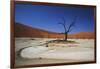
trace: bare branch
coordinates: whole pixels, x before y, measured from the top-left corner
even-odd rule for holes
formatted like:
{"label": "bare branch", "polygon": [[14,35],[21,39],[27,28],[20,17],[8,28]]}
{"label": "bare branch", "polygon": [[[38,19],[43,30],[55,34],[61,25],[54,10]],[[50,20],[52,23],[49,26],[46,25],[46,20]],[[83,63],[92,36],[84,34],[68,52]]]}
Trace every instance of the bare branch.
{"label": "bare branch", "polygon": [[69,26],[67,30],[67,32],[71,32],[72,29],[71,29],[74,25],[75,27],[76,18],[76,16],[73,21]]}
{"label": "bare branch", "polygon": [[64,17],[62,17],[63,22],[65,25],[65,21],[66,22]]}
{"label": "bare branch", "polygon": [[57,23],[60,24],[64,27],[65,33],[67,31],[66,28],[65,24],[63,23]]}

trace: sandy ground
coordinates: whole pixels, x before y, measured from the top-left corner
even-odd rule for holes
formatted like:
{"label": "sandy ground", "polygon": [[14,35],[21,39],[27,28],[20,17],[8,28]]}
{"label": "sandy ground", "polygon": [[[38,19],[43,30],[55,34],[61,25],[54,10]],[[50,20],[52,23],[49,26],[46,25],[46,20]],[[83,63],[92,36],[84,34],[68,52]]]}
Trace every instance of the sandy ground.
{"label": "sandy ground", "polygon": [[[67,63],[76,62],[89,61],[93,61],[94,59],[94,40],[92,39],[70,39],[68,40],[73,40],[77,42],[77,44],[69,44],[58,46],[54,45],[54,46],[45,47],[46,45],[44,44],[48,41],[54,40],[55,39],[50,39],[34,38],[36,39],[30,38],[16,38],[15,43],[16,61],[15,59],[16,66],[23,65],[30,65],[41,64],[45,64],[60,63]],[[21,50],[20,52],[18,51]]]}

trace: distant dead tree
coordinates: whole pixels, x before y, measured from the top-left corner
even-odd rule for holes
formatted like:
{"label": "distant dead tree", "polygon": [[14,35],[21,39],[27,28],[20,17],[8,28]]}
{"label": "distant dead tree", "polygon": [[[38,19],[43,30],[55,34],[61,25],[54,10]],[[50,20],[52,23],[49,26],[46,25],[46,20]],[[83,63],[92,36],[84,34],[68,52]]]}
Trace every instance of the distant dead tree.
{"label": "distant dead tree", "polygon": [[62,18],[63,21],[57,24],[61,24],[64,28],[65,33],[64,31],[65,38],[64,39],[66,42],[68,38],[68,33],[72,31],[73,28],[71,27],[75,26],[76,20],[76,16],[74,19],[68,27],[67,28],[65,18]]}

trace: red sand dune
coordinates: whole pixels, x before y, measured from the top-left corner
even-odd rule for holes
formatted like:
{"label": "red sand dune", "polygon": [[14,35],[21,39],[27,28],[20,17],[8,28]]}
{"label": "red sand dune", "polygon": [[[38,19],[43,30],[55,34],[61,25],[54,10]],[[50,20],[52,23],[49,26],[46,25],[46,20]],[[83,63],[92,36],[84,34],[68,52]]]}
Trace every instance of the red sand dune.
{"label": "red sand dune", "polygon": [[[19,23],[15,23],[15,37],[31,37],[44,38],[64,38],[64,34],[52,32],[40,29],[29,27],[31,26],[24,25]],[[95,33],[93,32],[82,32],[74,34],[70,34],[69,33],[68,38],[78,38],[76,39],[80,38],[85,39],[86,38],[91,39],[95,38],[94,35],[95,37]]]}

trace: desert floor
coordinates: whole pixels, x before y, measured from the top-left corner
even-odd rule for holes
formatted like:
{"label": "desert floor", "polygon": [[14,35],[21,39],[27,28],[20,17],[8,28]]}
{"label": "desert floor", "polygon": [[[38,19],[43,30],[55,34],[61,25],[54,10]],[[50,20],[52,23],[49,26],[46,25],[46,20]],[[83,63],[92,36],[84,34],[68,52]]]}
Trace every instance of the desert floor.
{"label": "desert floor", "polygon": [[94,61],[94,39],[67,39],[70,40],[77,42],[76,44],[51,44],[50,46],[46,47],[46,43],[49,41],[55,40],[56,39],[40,38],[15,38],[15,56],[16,56],[15,60],[15,64],[16,66],[27,65],[43,64],[61,63],[68,63],[77,62],[90,61]]}

